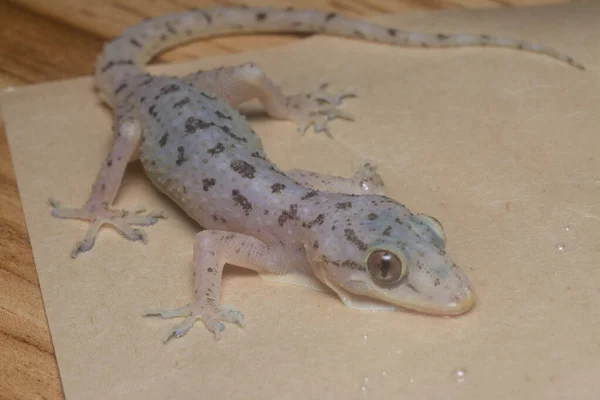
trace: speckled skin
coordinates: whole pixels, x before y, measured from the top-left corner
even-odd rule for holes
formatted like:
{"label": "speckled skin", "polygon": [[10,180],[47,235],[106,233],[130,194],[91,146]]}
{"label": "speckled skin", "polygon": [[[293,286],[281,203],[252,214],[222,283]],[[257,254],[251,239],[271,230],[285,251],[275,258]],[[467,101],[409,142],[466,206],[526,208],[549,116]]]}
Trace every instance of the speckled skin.
{"label": "speckled skin", "polygon": [[[367,163],[350,179],[297,170],[284,173],[267,159],[258,136],[234,107],[249,99],[258,98],[272,117],[294,120],[302,131],[312,124],[316,131],[326,130],[327,120],[346,116],[337,108],[342,98],[353,93],[328,94],[325,84],[313,92],[287,96],[253,63],[192,74],[181,78],[150,76],[139,67],[161,50],[194,38],[239,31],[306,31],[358,37],[391,44],[420,46],[497,45],[544,53],[580,68],[575,61],[554,51],[524,42],[487,36],[423,34],[405,32],[348,19],[333,13],[268,9],[220,8],[168,15],[141,23],[107,45],[97,64],[97,86],[115,112],[115,144],[99,171],[89,199],[81,209],[66,209],[53,200],[53,216],[91,221],[86,237],[75,246],[72,256],[91,249],[101,224],[113,225],[128,240],[145,240],[145,233],[132,225],[152,225],[163,215],[110,209],[128,162],[139,156],[149,179],[205,229],[197,235],[194,248],[195,298],[191,304],[177,309],[148,311],[147,316],[185,317],[168,338],[182,336],[200,318],[217,337],[224,328],[220,320],[243,324],[243,316],[234,306],[220,305],[220,287],[223,265],[230,263],[255,270],[267,279],[316,287],[323,285],[336,292],[347,306],[374,309],[401,307],[432,314],[455,315],[471,309],[475,298],[468,279],[446,254],[443,227],[434,218],[410,212],[406,207],[384,195],[383,184],[373,165]],[[394,275],[394,281],[382,280]]]}

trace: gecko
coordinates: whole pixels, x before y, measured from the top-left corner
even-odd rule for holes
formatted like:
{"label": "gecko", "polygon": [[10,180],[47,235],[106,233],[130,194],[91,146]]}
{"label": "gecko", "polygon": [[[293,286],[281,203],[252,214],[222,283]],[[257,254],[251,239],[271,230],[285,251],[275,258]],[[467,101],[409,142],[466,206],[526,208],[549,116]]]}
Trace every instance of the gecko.
{"label": "gecko", "polygon": [[220,303],[222,272],[226,263],[254,270],[269,281],[297,284],[334,291],[348,307],[373,310],[402,309],[435,315],[460,315],[472,309],[476,296],[468,277],[446,252],[446,237],[441,223],[432,216],[413,212],[385,194],[385,187],[375,165],[366,163],[349,179],[301,170],[282,171],[267,158],[259,137],[236,107],[249,100],[257,98],[271,117],[293,121],[302,132],[312,126],[316,132],[327,131],[329,120],[350,117],[339,108],[343,98],[354,95],[353,91],[330,92],[324,83],[312,91],[287,96],[255,63],[194,72],[180,77],[151,75],[142,67],[163,50],[194,39],[247,32],[303,32],[322,33],[388,44],[413,47],[500,46],[544,54],[583,70],[583,65],[550,48],[519,40],[486,35],[423,34],[376,25],[330,12],[288,9],[230,7],[186,11],[147,19],[106,44],[97,61],[95,78],[100,94],[114,112],[114,140],[110,151],[99,170],[87,201],[81,208],[66,208],[51,198],[51,216],[66,219],[80,219],[90,222],[84,238],[73,247],[72,258],[91,249],[102,225],[110,225],[128,240],[147,242],[146,232],[134,226],[150,226],[163,217],[163,213],[114,209],[113,204],[128,162],[139,159],[149,180],[203,228],[195,237],[193,251],[194,293],[191,303],[174,308],[148,310],[144,315],[184,319],[173,327],[165,341],[185,335],[200,319],[218,340],[227,322],[244,326],[244,316],[237,307]]}

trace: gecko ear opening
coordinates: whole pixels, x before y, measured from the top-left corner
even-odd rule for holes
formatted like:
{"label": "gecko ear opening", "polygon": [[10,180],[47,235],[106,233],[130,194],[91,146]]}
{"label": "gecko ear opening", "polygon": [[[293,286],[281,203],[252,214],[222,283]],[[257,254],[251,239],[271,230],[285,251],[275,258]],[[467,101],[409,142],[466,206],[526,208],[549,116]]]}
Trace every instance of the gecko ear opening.
{"label": "gecko ear opening", "polygon": [[424,225],[430,228],[432,234],[432,242],[440,248],[445,249],[446,240],[446,236],[443,227],[439,221],[433,217],[423,214],[417,214],[412,217],[416,222]]}

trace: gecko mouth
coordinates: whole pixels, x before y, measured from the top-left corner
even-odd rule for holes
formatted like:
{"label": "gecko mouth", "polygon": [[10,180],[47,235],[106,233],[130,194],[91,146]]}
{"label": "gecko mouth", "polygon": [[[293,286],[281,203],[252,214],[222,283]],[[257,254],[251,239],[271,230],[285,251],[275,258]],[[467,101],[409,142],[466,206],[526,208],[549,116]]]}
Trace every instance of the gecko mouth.
{"label": "gecko mouth", "polygon": [[464,287],[460,292],[454,299],[446,304],[440,308],[441,313],[445,315],[459,315],[465,313],[471,309],[472,309],[476,301],[476,297],[474,291],[469,287]]}
{"label": "gecko mouth", "polygon": [[470,286],[464,286],[458,292],[450,294],[433,296],[427,296],[421,293],[414,286],[409,285],[401,301],[396,297],[390,297],[380,294],[376,297],[384,301],[392,304],[403,309],[425,314],[443,316],[455,316],[463,314],[472,309],[476,301],[476,295]]}
{"label": "gecko mouth", "polygon": [[476,296],[473,290],[469,286],[465,286],[456,294],[451,295],[447,301],[441,301],[441,299],[432,298],[425,301],[421,298],[409,304],[405,304],[403,307],[416,311],[433,315],[448,316],[454,316],[463,314],[472,309],[476,301]]}

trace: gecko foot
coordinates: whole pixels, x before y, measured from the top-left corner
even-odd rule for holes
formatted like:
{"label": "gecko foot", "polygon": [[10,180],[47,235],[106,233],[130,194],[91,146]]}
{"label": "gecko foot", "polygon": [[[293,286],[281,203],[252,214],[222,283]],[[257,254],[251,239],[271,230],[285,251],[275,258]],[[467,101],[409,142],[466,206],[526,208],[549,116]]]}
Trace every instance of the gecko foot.
{"label": "gecko foot", "polygon": [[121,235],[129,240],[147,242],[147,236],[143,230],[133,228],[132,226],[149,226],[154,224],[160,219],[165,218],[162,212],[153,212],[143,215],[145,209],[138,209],[133,212],[110,209],[104,205],[98,206],[88,203],[83,207],[78,209],[62,207],[57,200],[50,198],[48,202],[52,208],[51,215],[57,218],[66,219],[79,219],[89,221],[90,225],[83,240],[76,243],[71,253],[71,258],[76,258],[80,253],[88,251],[93,247],[96,237],[101,226],[105,224],[112,225]]}
{"label": "gecko foot", "polygon": [[236,323],[244,328],[244,316],[236,307],[229,305],[223,305],[215,307],[203,305],[193,302],[186,306],[172,309],[156,309],[148,310],[142,315],[146,317],[159,317],[165,319],[181,317],[185,318],[181,323],[174,325],[172,329],[164,340],[165,343],[174,338],[178,338],[184,336],[193,326],[197,319],[201,319],[209,330],[214,334],[217,341],[220,337],[220,333],[224,331],[225,326],[220,320],[232,323]]}
{"label": "gecko foot", "polygon": [[322,82],[315,91],[293,95],[287,98],[287,118],[299,124],[297,130],[303,133],[312,125],[315,132],[324,132],[330,136],[327,126],[328,121],[338,118],[353,120],[352,115],[337,108],[345,97],[356,97],[356,90],[346,90],[336,94],[330,93],[326,90],[329,85],[327,82]]}
{"label": "gecko foot", "polygon": [[385,195],[384,187],[384,183],[381,177],[377,171],[377,167],[372,162],[366,161],[359,169],[354,175],[354,180],[358,180],[362,189],[363,189],[365,193],[381,195]]}

